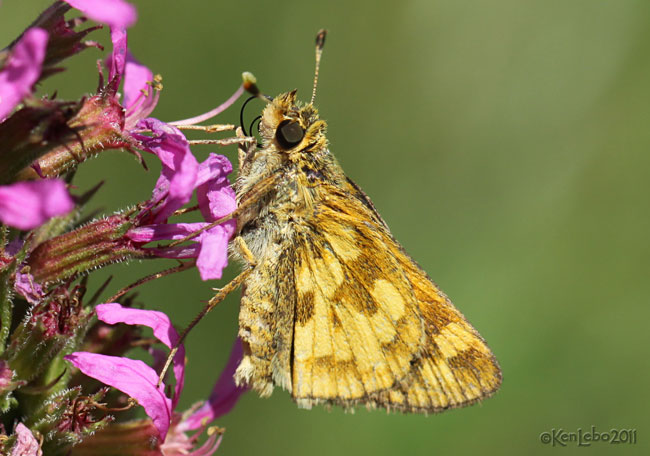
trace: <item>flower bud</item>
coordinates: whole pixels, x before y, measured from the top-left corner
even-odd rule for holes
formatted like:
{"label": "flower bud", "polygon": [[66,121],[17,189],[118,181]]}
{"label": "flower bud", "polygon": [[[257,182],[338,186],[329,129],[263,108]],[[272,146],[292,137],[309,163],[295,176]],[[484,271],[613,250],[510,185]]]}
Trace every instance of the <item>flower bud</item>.
{"label": "flower bud", "polygon": [[106,392],[105,388],[90,397],[81,396],[81,388],[76,387],[56,393],[41,403],[41,406],[29,415],[31,429],[37,431],[44,436],[43,447],[44,454],[51,455],[69,455],[72,447],[103,428],[113,420],[113,416],[105,416],[99,419],[94,415],[98,404],[103,398]]}
{"label": "flower bud", "polygon": [[[81,107],[75,104],[49,100],[31,100],[28,106],[16,112],[0,124],[0,144],[2,144],[2,154],[0,154],[0,185],[28,178],[39,178],[38,173],[29,167],[36,160],[47,153],[55,145],[61,145],[77,141],[74,130],[66,123],[75,116]],[[25,168],[30,168],[29,173],[21,177],[17,174]]]}
{"label": "flower bud", "polygon": [[150,254],[139,248],[124,235],[133,224],[125,214],[117,214],[112,216],[94,221],[77,229],[46,241],[37,246],[27,259],[27,263],[35,280],[39,283],[45,283],[64,280],[79,274],[114,263],[134,258],[144,258]]}
{"label": "flower bud", "polygon": [[14,379],[27,382],[34,379],[39,375],[46,374],[42,379],[41,384],[57,378],[64,371],[64,367],[57,361],[57,357],[65,347],[75,348],[77,344],[77,338],[84,333],[92,314],[90,310],[84,308],[81,302],[79,290],[75,289],[71,292],[62,286],[53,291],[41,302],[33,306],[31,310],[12,334],[9,346],[4,356],[14,374]]}
{"label": "flower bud", "polygon": [[17,176],[18,180],[33,179],[39,177],[57,177],[74,168],[79,164],[97,155],[103,150],[125,148],[130,148],[136,143],[122,132],[125,117],[124,110],[115,97],[102,91],[98,94],[82,100],[79,108],[75,115],[68,118],[67,123],[61,129],[74,133],[66,138],[50,145],[49,151],[36,158],[38,172],[28,164]]}

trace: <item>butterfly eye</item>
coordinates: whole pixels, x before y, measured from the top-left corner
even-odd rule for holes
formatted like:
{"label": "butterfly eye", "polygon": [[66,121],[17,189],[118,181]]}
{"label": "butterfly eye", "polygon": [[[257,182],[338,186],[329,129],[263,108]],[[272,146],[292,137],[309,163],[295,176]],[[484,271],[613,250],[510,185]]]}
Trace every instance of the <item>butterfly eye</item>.
{"label": "butterfly eye", "polygon": [[276,131],[275,137],[279,145],[285,150],[290,149],[300,143],[304,136],[305,131],[302,128],[296,121],[284,120],[279,125]]}

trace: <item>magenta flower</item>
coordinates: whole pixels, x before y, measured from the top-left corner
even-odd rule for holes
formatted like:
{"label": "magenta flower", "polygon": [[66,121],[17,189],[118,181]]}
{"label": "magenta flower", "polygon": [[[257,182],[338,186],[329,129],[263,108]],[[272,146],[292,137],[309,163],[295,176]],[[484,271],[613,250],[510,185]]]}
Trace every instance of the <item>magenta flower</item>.
{"label": "magenta flower", "polygon": [[[237,206],[235,192],[231,187],[227,177],[232,171],[232,165],[226,157],[211,153],[208,158],[200,165],[197,183],[197,199],[201,213],[206,221],[213,222],[220,219],[233,212]],[[202,236],[201,249],[197,259],[197,266],[203,280],[215,278],[220,280],[222,271],[227,265],[227,243],[236,230],[236,220],[230,220],[206,231]]]}
{"label": "magenta flower", "polygon": [[121,391],[133,398],[140,404],[151,419],[163,438],[167,432],[171,418],[171,400],[165,396],[165,384],[157,386],[158,376],[155,371],[142,361],[87,352],[76,352],[64,357],[86,375],[96,379]]}
{"label": "magenta flower", "polygon": [[[197,456],[208,456],[213,454],[217,449],[221,441],[221,435],[212,434],[200,449],[191,452],[203,429],[213,421],[229,412],[234,407],[240,396],[248,389],[236,386],[233,378],[237,367],[241,361],[243,352],[240,339],[235,339],[227,365],[216,383],[209,400],[197,409],[186,412],[182,415],[175,413],[167,438],[161,448],[163,455],[170,456],[190,455]],[[192,435],[188,435],[189,431],[198,431]]]}
{"label": "magenta flower", "polygon": [[[75,129],[77,133],[74,140],[54,147],[46,154],[39,157],[32,165],[41,176],[56,177],[89,158],[105,150],[114,149],[127,149],[139,157],[138,149],[146,148],[130,134],[138,122],[149,115],[157,103],[159,86],[150,71],[138,63],[128,51],[126,29],[114,27],[111,31],[111,39],[113,43],[113,50],[111,56],[107,61],[109,81],[105,86],[101,73],[98,94],[85,98],[81,106],[73,117],[66,122],[68,126]],[[121,101],[117,90],[124,80],[125,96]]]}
{"label": "magenta flower", "polygon": [[0,122],[4,120],[11,112],[24,98],[32,93],[32,88],[40,76],[49,36],[45,30],[38,28],[33,28],[26,31],[17,43],[13,47],[10,55],[4,66],[0,71]]}
{"label": "magenta flower", "polygon": [[135,23],[137,16],[136,10],[134,6],[122,0],[64,0],[71,6],[81,11],[90,18],[98,22],[106,24],[112,27],[121,28],[127,28]]}
{"label": "magenta flower", "polygon": [[[149,327],[153,330],[154,336],[166,346],[171,349],[179,342],[179,335],[173,327],[167,315],[162,312],[123,307],[119,304],[104,304],[96,306],[97,318],[106,323],[111,324],[123,323],[129,325],[141,325]],[[173,370],[176,380],[176,384],[175,391],[171,407],[175,407],[184,385],[184,374],[185,348],[181,344],[173,360]]]}
{"label": "magenta flower", "polygon": [[23,423],[18,423],[15,429],[15,433],[17,437],[16,443],[14,445],[11,452],[11,456],[42,456],[42,451],[39,443],[30,430]]}
{"label": "magenta flower", "polygon": [[[85,374],[126,393],[140,404],[151,419],[164,440],[170,425],[173,407],[177,402],[184,383],[184,363],[185,351],[182,345],[174,358],[174,373],[176,377],[176,385],[174,399],[166,398],[164,384],[158,385],[158,373],[142,361],[127,358],[84,352],[76,352],[64,357]],[[97,315],[100,320],[110,324],[123,323],[131,325],[137,324],[147,326],[154,330],[154,335],[161,342],[171,348],[178,342],[178,334],[165,314],[161,312],[138,309],[125,308],[117,303],[96,306]]]}
{"label": "magenta flower", "polygon": [[[81,132],[86,151],[109,147],[125,147],[131,150],[140,149],[156,155],[162,164],[162,171],[153,191],[152,198],[141,206],[140,213],[133,218],[116,215],[102,224],[102,230],[110,230],[113,225],[119,230],[124,223],[132,225],[123,239],[112,237],[110,242],[116,243],[116,255],[122,259],[129,255],[183,259],[196,258],[199,271],[203,280],[220,278],[227,261],[227,243],[235,229],[235,222],[231,221],[203,232],[189,244],[172,247],[143,247],[146,243],[170,240],[179,240],[205,227],[207,223],[181,224],[169,224],[168,219],[190,201],[196,189],[202,215],[210,223],[233,211],[237,205],[226,176],[233,170],[227,158],[212,154],[201,166],[195,159],[185,136],[175,127],[148,116],[157,104],[158,96],[151,71],[137,62],[126,47],[127,35],[123,29],[113,29],[110,34],[115,48],[107,62],[110,80],[100,93],[87,99],[81,111],[89,114],[82,123],[89,126]],[[49,245],[41,248],[37,255],[31,255],[29,261],[34,270],[42,270],[38,280],[65,278],[59,270],[54,271],[55,275],[43,271],[50,256],[46,255],[51,249]],[[68,161],[72,152],[64,148],[54,154]],[[124,105],[120,104],[117,89],[124,81]],[[76,154],[84,154],[82,150],[75,150]],[[84,266],[75,260],[76,265]]]}
{"label": "magenta flower", "polygon": [[[198,438],[197,433],[189,437],[186,432],[204,428],[213,420],[226,413],[232,408],[241,394],[245,389],[239,388],[234,384],[233,375],[242,355],[241,343],[237,340],[234,346],[227,367],[222,373],[208,402],[196,411],[182,415],[174,411],[183,388],[184,368],[184,349],[182,344],[174,359],[174,373],[177,380],[173,399],[165,397],[165,385],[157,386],[158,378],[156,371],[141,361],[86,352],[77,352],[64,357],[84,373],[131,396],[143,407],[157,429],[162,441],[161,448],[164,455],[183,454],[208,455],[215,451],[219,443],[216,435],[211,436],[203,447],[194,453],[190,453]],[[126,308],[118,304],[105,304],[97,306],[98,319],[110,324],[121,323],[149,326],[153,329],[155,337],[170,348],[178,342],[178,335],[167,316],[163,312]]]}
{"label": "magenta flower", "polygon": [[[0,196],[0,231],[6,231],[0,246],[0,295],[4,296],[0,332],[0,407],[13,419],[0,430],[0,455],[29,456],[57,453],[83,456],[110,453],[168,456],[210,456],[218,449],[224,432],[210,423],[232,409],[245,389],[235,386],[233,375],[242,357],[242,343],[235,341],[226,369],[221,373],[208,400],[196,404],[183,412],[176,409],[185,383],[185,348],[166,314],[130,307],[133,298],[125,298],[122,304],[94,304],[111,286],[107,280],[87,298],[88,273],[116,262],[160,258],[191,259],[113,292],[114,302],[138,285],[197,266],[203,280],[220,278],[227,263],[228,243],[236,229],[235,219],[218,224],[235,211],[237,203],[228,179],[233,167],[226,157],[212,153],[200,163],[189,150],[191,144],[248,144],[251,138],[238,137],[188,141],[181,130],[192,128],[210,133],[233,130],[234,126],[196,126],[230,107],[246,90],[257,94],[253,75],[243,75],[243,83],[227,101],[207,113],[168,124],[152,117],[160,96],[162,79],[136,60],[127,47],[127,28],[136,21],[136,10],[127,0],[57,0],[37,17],[21,36],[0,52]],[[67,185],[59,176],[72,176],[85,160],[111,149],[127,150],[141,160],[145,151],[154,155],[163,166],[150,198],[129,208],[76,224],[72,223],[78,207],[85,207],[101,184],[73,198],[68,194]],[[104,51],[102,44],[85,38],[101,24],[84,25],[91,19],[109,25],[113,49],[100,72],[97,92],[74,101],[58,100],[55,93],[34,96],[40,81],[65,69],[58,64],[92,46]],[[173,350],[169,375],[161,379],[159,373],[169,351],[140,335],[139,326],[151,327],[156,340]],[[145,344],[154,362],[145,362],[124,357],[135,341]],[[125,396],[130,397],[128,408],[137,404],[148,416],[134,420],[131,413],[121,413]],[[174,217],[194,213],[196,223],[174,223]],[[76,368],[73,376],[60,365],[62,358]],[[27,300],[28,308],[12,301],[17,298]],[[65,18],[73,7],[83,12]],[[93,325],[93,311],[100,321]]]}
{"label": "magenta flower", "polygon": [[123,128],[127,131],[133,130],[140,120],[146,119],[156,106],[159,98],[159,90],[154,90],[155,78],[150,69],[138,62],[128,49],[127,44],[127,33],[125,29],[119,28],[111,28],[111,39],[113,46],[112,54],[106,59],[106,65],[109,71],[109,90],[116,96],[116,91],[123,80],[124,99],[122,104],[125,118]]}
{"label": "magenta flower", "polygon": [[198,172],[199,164],[191,152],[188,142],[182,133],[176,128],[168,125],[156,119],[150,118],[138,123],[140,129],[152,131],[153,136],[147,136],[140,134],[134,134],[135,138],[141,142],[143,149],[155,154],[160,160],[162,164],[161,174],[155,186],[152,198],[147,207],[151,212],[151,223],[163,223],[177,210],[190,201],[193,193]]}
{"label": "magenta flower", "polygon": [[[215,221],[233,211],[236,206],[234,195],[226,177],[233,169],[225,157],[212,154],[201,166],[191,153],[188,141],[177,128],[149,116],[157,104],[159,93],[156,79],[150,70],[136,61],[128,51],[126,30],[112,27],[113,52],[107,62],[109,81],[97,95],[87,98],[76,121],[85,127],[80,130],[81,141],[60,148],[34,165],[46,175],[57,174],[67,166],[71,156],[84,157],[106,148],[124,147],[134,152],[137,148],[154,154],[162,161],[162,171],[151,198],[145,205],[128,237],[136,244],[136,248],[149,242],[181,239],[205,227],[204,223],[171,225],[167,219],[190,201],[196,189],[201,213],[207,222]],[[227,261],[227,243],[235,229],[235,221],[231,221],[201,233],[189,246],[151,248],[147,253],[162,257],[182,259],[196,258],[199,271],[203,280],[220,278]],[[210,114],[224,109],[236,100],[234,96]],[[121,103],[117,91],[122,81],[124,95]],[[182,121],[190,124],[206,116]],[[235,95],[239,96],[243,90],[241,86]]]}
{"label": "magenta flower", "polygon": [[[163,169],[150,202],[142,213],[143,218],[136,227],[127,232],[127,236],[135,242],[144,244],[156,241],[182,239],[209,224],[204,222],[173,224],[165,223],[168,216],[188,202],[195,188],[200,209],[204,219],[210,222],[220,219],[233,211],[236,207],[235,193],[230,186],[227,176],[232,170],[232,166],[226,157],[212,154],[195,170],[192,166],[186,165],[183,170],[184,157],[189,156],[189,146],[187,156],[182,147],[172,147],[168,144],[163,147],[154,147],[149,139],[151,149],[160,154]],[[197,258],[197,267],[203,280],[219,279],[227,263],[227,244],[236,227],[236,222],[231,220],[203,232],[196,237],[193,244],[167,248],[161,247],[152,249],[156,256],[170,258]],[[186,143],[179,131],[179,135],[165,134],[167,140],[173,139],[176,146]],[[156,131],[157,127],[153,119],[147,119],[148,124]],[[177,129],[161,123],[168,129]]]}
{"label": "magenta flower", "polygon": [[[234,195],[226,176],[232,171],[232,166],[226,158],[212,154],[200,166],[191,152],[188,141],[177,128],[149,116],[157,104],[159,91],[154,90],[153,73],[134,59],[127,47],[127,36],[124,30],[114,29],[111,33],[113,52],[107,62],[110,84],[114,91],[123,79],[125,119],[124,128],[140,149],[155,154],[162,162],[162,172],[153,192],[153,196],[144,209],[138,226],[127,234],[134,242],[143,243],[165,240],[178,240],[204,227],[204,223],[171,225],[166,220],[176,211],[189,202],[196,188],[201,211],[206,221],[211,222],[232,212],[236,206]],[[221,278],[222,269],[227,265],[227,243],[236,226],[233,220],[207,231],[196,238],[197,244],[175,248],[159,248],[154,251],[159,256],[170,258],[197,258],[197,266],[203,280]],[[152,132],[151,136],[142,133]]]}
{"label": "magenta flower", "polygon": [[57,179],[45,179],[40,181],[18,182],[10,185],[0,186],[0,221],[5,224],[23,230],[28,230],[38,227],[51,218],[68,213],[74,208],[74,203],[67,191],[65,183]]}
{"label": "magenta flower", "polygon": [[[220,278],[227,261],[227,251],[228,241],[235,229],[235,222],[231,220],[214,227],[208,227],[208,222],[169,224],[167,219],[189,201],[196,187],[201,212],[211,221],[231,212],[236,206],[234,191],[228,185],[227,174],[233,169],[226,158],[212,154],[200,165],[196,163],[183,136],[174,134],[173,127],[160,123],[168,132],[148,138],[152,150],[159,152],[163,165],[161,173],[150,200],[140,204],[138,213],[120,213],[93,221],[70,232],[42,242],[31,251],[25,265],[30,267],[30,273],[38,284],[60,281],[115,262],[138,258],[167,258],[184,259],[195,258],[202,280]],[[22,295],[29,299],[38,295],[31,284],[21,279],[17,288]],[[154,242],[184,240],[188,235],[197,236],[177,246],[147,245]],[[155,131],[157,121],[149,119]],[[0,257],[0,263],[11,261],[10,257],[4,260]],[[159,142],[160,147],[152,147],[154,142]]]}

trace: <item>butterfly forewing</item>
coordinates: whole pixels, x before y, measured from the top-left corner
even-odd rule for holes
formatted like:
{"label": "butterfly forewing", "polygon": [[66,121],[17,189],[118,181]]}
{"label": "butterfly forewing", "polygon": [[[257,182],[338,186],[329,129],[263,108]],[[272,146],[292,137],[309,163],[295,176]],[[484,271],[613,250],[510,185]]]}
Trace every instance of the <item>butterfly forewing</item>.
{"label": "butterfly forewing", "polygon": [[296,283],[298,297],[294,330],[293,396],[302,405],[323,402],[350,405],[361,403],[408,411],[433,412],[471,402],[492,392],[500,383],[500,372],[490,352],[479,335],[415,263],[409,258],[383,225],[378,224],[372,203],[357,187],[329,188],[322,183],[329,198],[317,204],[309,232],[297,246]]}
{"label": "butterfly forewing", "polygon": [[382,227],[372,221],[371,213],[356,200],[337,189],[325,189],[328,199],[317,204],[311,223],[297,236],[295,277],[297,302],[294,330],[293,373],[293,396],[306,406],[310,400],[337,401],[358,400],[372,393],[390,388],[408,375],[412,362],[417,358],[425,342],[424,328],[415,296],[406,276],[385,242],[392,242]]}
{"label": "butterfly forewing", "polygon": [[501,382],[501,373],[498,363],[480,335],[420,268],[405,253],[397,251],[396,255],[411,284],[417,299],[425,327],[426,344],[419,359],[414,363],[407,381],[401,383],[391,390],[377,394],[374,398],[380,405],[404,411],[434,412],[470,404],[489,396],[497,390]]}

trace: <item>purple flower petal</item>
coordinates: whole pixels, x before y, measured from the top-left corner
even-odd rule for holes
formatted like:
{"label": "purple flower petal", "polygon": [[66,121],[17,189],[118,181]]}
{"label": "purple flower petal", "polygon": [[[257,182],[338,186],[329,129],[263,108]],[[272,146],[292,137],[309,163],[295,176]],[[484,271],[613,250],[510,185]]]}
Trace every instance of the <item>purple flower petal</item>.
{"label": "purple flower petal", "polygon": [[[151,328],[155,337],[169,348],[173,348],[179,342],[179,335],[171,323],[170,319],[165,313],[157,311],[130,308],[124,307],[117,303],[96,305],[96,312],[99,319],[104,322],[110,324],[124,323],[130,325],[143,325]],[[185,356],[185,346],[181,344],[173,360],[173,369],[176,379],[176,384],[172,407],[175,407],[178,400],[184,384]]]}
{"label": "purple flower petal", "polygon": [[161,455],[166,455],[206,456],[210,456],[217,450],[223,437],[223,433],[209,433],[207,439],[201,447],[194,449],[199,438],[200,431],[191,436],[179,429],[179,425],[182,426],[182,416],[179,414],[175,414],[172,424],[165,440],[160,447]]}
{"label": "purple flower petal", "polygon": [[199,409],[181,423],[178,428],[184,431],[197,429],[206,425],[215,419],[229,412],[234,406],[241,395],[249,389],[235,385],[233,376],[242,359],[243,351],[241,340],[237,338],[232,347],[230,356],[227,364],[214,387],[209,400]]}
{"label": "purple flower petal", "polygon": [[23,240],[19,238],[15,238],[9,242],[5,247],[5,253],[11,256],[14,256],[23,248],[24,244],[24,240]]}
{"label": "purple flower petal", "polygon": [[[226,157],[211,153],[208,158],[200,164],[197,182],[197,200],[204,219],[209,222],[217,220],[233,212],[237,207],[235,192],[231,187],[227,175],[232,172],[232,165]],[[223,269],[227,266],[227,247],[228,241],[236,229],[236,220],[231,220],[207,231],[200,240],[201,246],[197,262],[197,267],[203,280],[216,279],[221,278]]]}
{"label": "purple flower petal", "polygon": [[209,224],[201,221],[197,223],[162,224],[155,224],[142,226],[131,229],[126,233],[127,237],[135,242],[142,243],[164,240],[177,240],[182,239]]}
{"label": "purple flower petal", "polygon": [[160,372],[164,368],[168,356],[167,352],[161,349],[151,347],[147,350],[152,357],[153,361],[151,366],[156,372]]}
{"label": "purple flower petal", "polygon": [[40,76],[42,64],[45,56],[48,39],[48,34],[45,30],[38,28],[28,29],[13,48],[5,65],[0,72],[0,121],[4,120],[23,99],[32,92],[32,88]]}
{"label": "purple flower petal", "polygon": [[123,28],[111,28],[111,39],[113,46],[112,53],[106,58],[106,66],[109,70],[109,81],[113,81],[113,79],[117,77],[114,83],[116,91],[124,75],[127,56],[127,31]]}
{"label": "purple flower petal", "polygon": [[158,374],[150,367],[141,361],[122,357],[117,357],[85,352],[76,352],[63,357],[86,375],[96,379],[125,393],[136,400],[144,409],[158,430],[163,440],[165,438],[170,425],[172,409],[171,400],[164,395],[164,385],[157,386],[158,380]]}
{"label": "purple flower petal", "polygon": [[81,11],[89,18],[116,28],[127,28],[135,23],[137,16],[136,10],[134,6],[122,0],[64,0],[73,7]]}
{"label": "purple flower petal", "polygon": [[227,181],[221,186],[214,186],[203,193],[201,188],[197,189],[197,199],[202,213],[207,221],[211,222],[220,219],[233,212],[237,208],[235,191],[230,187]]}
{"label": "purple flower petal", "polygon": [[61,180],[55,179],[46,179],[37,181],[19,182],[5,186],[0,186],[0,221],[5,224],[23,230],[30,230],[41,225],[52,217],[66,214],[74,208],[74,203],[67,191],[65,183]]}
{"label": "purple flower petal", "polygon": [[154,89],[152,85],[154,78],[153,74],[149,68],[143,65],[136,60],[130,52],[127,52],[127,57],[124,78],[124,102],[123,104],[126,109],[126,119],[125,128],[129,130],[133,129],[139,121],[147,118],[156,107],[159,97],[159,91]]}
{"label": "purple flower petal", "polygon": [[153,73],[148,68],[137,61],[131,53],[127,51],[124,87],[124,107],[129,109],[136,100],[142,95],[142,91],[150,88],[149,82],[153,81]]}
{"label": "purple flower petal", "polygon": [[11,452],[11,456],[42,456],[42,452],[39,443],[30,430],[23,423],[18,423],[15,429],[15,433],[17,438],[16,442],[13,447]]}
{"label": "purple flower petal", "polygon": [[154,135],[152,137],[134,133],[133,136],[142,143],[144,149],[157,155],[163,165],[161,174],[155,186],[151,203],[155,205],[162,202],[154,211],[155,216],[152,223],[158,223],[164,221],[190,200],[194,189],[199,165],[191,152],[186,138],[178,129],[153,118],[148,118],[138,123],[138,128],[152,131]]}
{"label": "purple flower petal", "polygon": [[227,175],[232,172],[232,165],[228,159],[224,156],[211,153],[206,160],[199,165],[199,170],[197,180],[197,199],[202,215],[206,221],[211,222],[228,215],[236,209],[236,202],[235,193],[230,186]]}
{"label": "purple flower petal", "polygon": [[226,156],[210,153],[206,159],[200,165],[196,185],[199,186],[203,185],[212,181],[216,181],[220,183],[227,182],[227,175],[231,173],[233,169],[232,165]]}
{"label": "purple flower petal", "polygon": [[143,325],[152,329],[155,337],[169,348],[171,348],[178,342],[179,336],[172,324],[169,318],[165,313],[157,311],[124,307],[117,303],[109,303],[107,304],[101,304],[96,306],[97,317],[104,322],[110,324],[124,323],[130,325]]}
{"label": "purple flower petal", "polygon": [[169,247],[155,248],[151,249],[152,253],[157,257],[163,258],[178,259],[198,258],[199,253],[201,245],[198,243],[187,245],[181,245],[173,247]]}
{"label": "purple flower petal", "polygon": [[32,275],[28,273],[24,273],[16,272],[15,279],[14,289],[30,303],[35,304],[41,301],[45,295],[41,286],[37,283]]}
{"label": "purple flower petal", "polygon": [[228,221],[223,224],[213,228],[204,233],[200,240],[200,248],[196,264],[202,280],[221,279],[223,269],[227,266],[228,254],[228,242],[235,228],[234,221]]}
{"label": "purple flower petal", "polygon": [[[223,269],[227,266],[228,253],[227,252],[228,242],[235,229],[235,221],[229,221],[202,233],[193,239],[199,243],[172,247],[160,247],[150,249],[159,257],[180,259],[197,258],[197,264],[202,280],[221,279]],[[197,230],[204,227],[208,223],[200,223],[172,224],[163,224],[147,225],[131,229],[126,233],[127,237],[135,242],[142,243],[164,240],[175,240],[182,239]]]}

